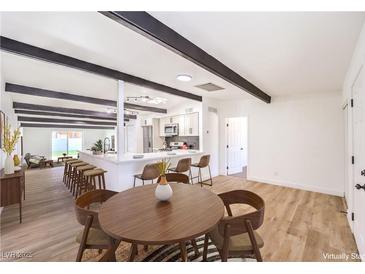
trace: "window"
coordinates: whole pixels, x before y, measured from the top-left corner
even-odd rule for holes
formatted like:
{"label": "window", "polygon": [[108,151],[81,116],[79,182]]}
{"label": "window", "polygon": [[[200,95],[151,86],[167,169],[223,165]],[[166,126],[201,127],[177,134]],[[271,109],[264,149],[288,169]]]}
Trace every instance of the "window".
{"label": "window", "polygon": [[52,134],[52,159],[57,159],[57,157],[64,156],[61,154],[65,153],[69,156],[77,156],[78,150],[82,150],[82,134],[81,132],[73,131],[53,131]]}

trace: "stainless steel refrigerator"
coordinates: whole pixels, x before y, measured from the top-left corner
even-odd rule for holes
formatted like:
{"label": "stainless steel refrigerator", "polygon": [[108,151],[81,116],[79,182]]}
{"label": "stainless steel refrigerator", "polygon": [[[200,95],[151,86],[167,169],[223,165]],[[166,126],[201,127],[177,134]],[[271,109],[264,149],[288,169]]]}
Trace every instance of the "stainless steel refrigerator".
{"label": "stainless steel refrigerator", "polygon": [[153,131],[152,126],[142,126],[143,130],[143,153],[146,153],[153,152]]}

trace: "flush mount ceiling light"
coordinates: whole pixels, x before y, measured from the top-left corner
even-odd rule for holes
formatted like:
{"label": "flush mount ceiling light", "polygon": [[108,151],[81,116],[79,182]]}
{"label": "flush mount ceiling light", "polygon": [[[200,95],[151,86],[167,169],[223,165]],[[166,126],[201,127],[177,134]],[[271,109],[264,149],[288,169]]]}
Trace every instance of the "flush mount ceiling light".
{"label": "flush mount ceiling light", "polygon": [[180,74],[178,75],[177,75],[176,79],[183,82],[187,82],[191,81],[192,77],[191,75],[185,74]]}

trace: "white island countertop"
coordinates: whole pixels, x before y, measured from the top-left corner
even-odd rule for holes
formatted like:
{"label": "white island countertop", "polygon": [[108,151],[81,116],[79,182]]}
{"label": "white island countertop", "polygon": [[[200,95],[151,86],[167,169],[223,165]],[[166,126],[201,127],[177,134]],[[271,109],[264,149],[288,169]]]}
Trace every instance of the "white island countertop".
{"label": "white island countertop", "polygon": [[[85,154],[96,158],[102,160],[118,164],[119,163],[135,162],[150,161],[156,160],[156,161],[160,160],[164,158],[180,158],[186,156],[202,155],[204,152],[197,150],[191,150],[177,149],[179,150],[167,151],[156,152],[146,153],[125,153],[122,158],[123,159],[118,160],[117,154],[107,154],[95,155],[90,151],[79,151],[79,153]],[[134,155],[143,155],[143,158],[133,158]]]}
{"label": "white island countertop", "polygon": [[[200,157],[204,154],[204,152],[195,150],[174,150],[172,151],[167,151],[148,153],[143,153],[143,158],[134,159],[133,157],[136,153],[125,153],[122,158],[118,160],[117,154],[93,155],[91,151],[80,151],[79,154],[81,160],[93,165],[106,171],[105,176],[107,189],[117,191],[122,191],[134,187],[136,182],[136,186],[143,184],[142,180],[135,180],[135,174],[141,174],[146,164],[150,164],[155,163],[166,157],[171,160],[171,167],[175,166],[180,159],[185,158],[192,158],[192,162],[199,162]],[[192,170],[196,173],[198,171]],[[150,181],[145,183],[151,183]]]}

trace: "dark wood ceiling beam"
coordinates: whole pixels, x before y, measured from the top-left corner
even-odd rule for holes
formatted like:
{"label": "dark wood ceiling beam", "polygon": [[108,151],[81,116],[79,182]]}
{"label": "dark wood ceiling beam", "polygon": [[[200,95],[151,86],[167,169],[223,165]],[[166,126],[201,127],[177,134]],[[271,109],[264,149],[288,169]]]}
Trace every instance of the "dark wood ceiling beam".
{"label": "dark wood ceiling beam", "polygon": [[2,50],[36,59],[53,63],[69,67],[104,76],[110,78],[127,82],[140,86],[156,90],[170,94],[198,101],[202,101],[202,97],[197,95],[180,90],[145,79],[138,77],[116,70],[112,69],[88,62],[72,57],[52,51],[14,40],[7,37],[1,36],[0,39],[0,46]]}
{"label": "dark wood ceiling beam", "polygon": [[162,113],[166,114],[167,112],[167,110],[165,109],[154,107],[138,105],[129,103],[124,103],[124,108],[126,109],[130,109],[144,111],[160,113]]}
{"label": "dark wood ceiling beam", "polygon": [[[80,101],[83,102],[88,103],[105,105],[104,101],[108,101],[106,105],[117,107],[117,103],[116,101],[100,99],[98,98],[84,96],[80,96],[68,93],[60,92],[51,90],[47,90],[33,87],[15,84],[10,83],[6,83],[5,87],[5,91],[8,92],[24,94],[43,97],[59,99]],[[124,106],[125,108],[138,110],[143,111],[162,113],[167,113],[167,110],[165,109],[155,107],[145,106],[127,103],[125,103]],[[100,115],[106,113],[99,112]],[[37,110],[44,110],[42,109],[34,109]],[[81,113],[87,115],[86,113]],[[116,115],[114,113],[115,117],[116,119]]]}
{"label": "dark wood ceiling beam", "polygon": [[184,37],[146,12],[138,11],[103,11],[102,14],[152,40],[203,68],[254,96],[267,103],[271,103],[271,97],[259,88],[241,76],[237,73]]}
{"label": "dark wood ceiling beam", "polygon": [[53,98],[58,99],[75,101],[94,104],[110,106],[114,107],[118,106],[116,101],[97,98],[86,96],[77,95],[68,93],[33,87],[16,84],[10,83],[5,83],[5,91],[14,93],[23,94],[42,97]]}
{"label": "dark wood ceiling beam", "polygon": [[[84,119],[90,119],[107,120],[111,120],[116,121],[117,119],[118,118],[100,117],[96,116],[82,115],[65,113],[61,113],[44,111],[34,111],[19,109],[14,109],[15,113],[20,114],[24,114],[40,116],[53,116],[68,117]],[[129,115],[125,114],[124,117],[130,119],[136,119],[136,115]]]}
{"label": "dark wood ceiling beam", "polygon": [[117,126],[117,122],[99,121],[82,120],[64,119],[60,119],[41,117],[36,117],[22,116],[18,116],[18,121],[23,122],[30,122],[49,123],[56,123],[69,124],[88,125],[94,125],[113,126]]}
{"label": "dark wood ceiling beam", "polygon": [[81,115],[95,116],[107,118],[116,118],[116,114],[114,113],[107,113],[96,111],[85,110],[79,109],[70,108],[56,107],[42,105],[23,103],[17,102],[13,102],[13,108],[16,109],[21,109],[37,111],[46,111],[62,113],[80,114]]}
{"label": "dark wood ceiling beam", "polygon": [[131,114],[124,114],[124,118],[126,119],[130,119],[133,120],[137,119],[137,115]]}
{"label": "dark wood ceiling beam", "polygon": [[86,129],[107,129],[112,130],[115,128],[113,127],[95,126],[91,126],[73,125],[69,125],[51,124],[45,124],[27,123],[22,123],[21,122],[20,127],[24,127],[41,128],[67,128]]}

